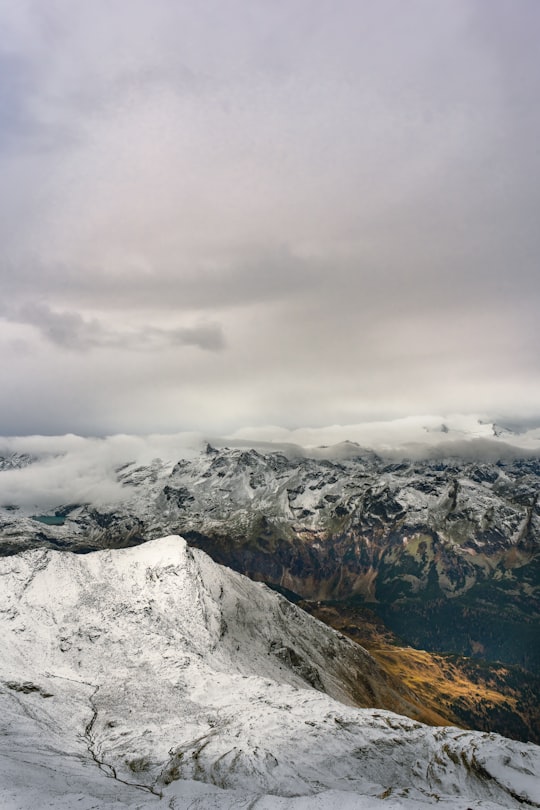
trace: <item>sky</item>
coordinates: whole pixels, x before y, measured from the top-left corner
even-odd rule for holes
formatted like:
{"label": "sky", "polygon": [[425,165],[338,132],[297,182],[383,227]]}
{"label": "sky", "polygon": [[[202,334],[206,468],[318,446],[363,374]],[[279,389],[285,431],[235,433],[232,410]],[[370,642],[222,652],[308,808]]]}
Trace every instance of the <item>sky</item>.
{"label": "sky", "polygon": [[92,0],[0,0],[0,435],[75,434],[88,435],[200,432],[219,435],[267,435],[268,425],[288,431],[337,425],[340,438],[348,426],[429,415],[468,414],[520,424],[540,423],[539,331],[540,179],[540,5],[537,0],[215,0]]}

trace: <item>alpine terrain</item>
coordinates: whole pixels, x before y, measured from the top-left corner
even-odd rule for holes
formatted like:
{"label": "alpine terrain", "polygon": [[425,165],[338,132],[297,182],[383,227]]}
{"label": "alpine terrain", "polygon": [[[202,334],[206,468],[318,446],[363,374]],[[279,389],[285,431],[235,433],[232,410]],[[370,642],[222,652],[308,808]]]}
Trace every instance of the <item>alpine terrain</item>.
{"label": "alpine terrain", "polygon": [[540,805],[540,748],[498,736],[452,728],[434,728],[387,711],[355,707],[389,689],[375,663],[364,650],[264,586],[219,565],[175,535],[130,548],[75,554],[40,548],[4,557],[0,562],[1,723],[0,748],[0,806],[5,810],[44,808],[215,808],[297,808],[401,808],[415,810],[433,805],[457,810],[532,807]]}
{"label": "alpine terrain", "polygon": [[[170,532],[182,534],[190,545],[200,547],[217,561],[272,586],[370,649],[393,683],[409,688],[405,709],[392,702],[379,704],[430,722],[446,722],[484,730],[494,730],[517,739],[540,742],[540,517],[538,503],[540,463],[536,455],[499,445],[480,445],[475,458],[458,457],[450,447],[435,449],[430,459],[388,459],[348,442],[309,453],[291,445],[283,452],[207,447],[197,455],[174,462],[124,463],[112,472],[119,495],[107,504],[48,502],[45,509],[4,501],[0,514],[0,551],[5,555],[38,547],[82,552],[133,545]],[[12,453],[2,458],[3,472],[12,476],[47,469],[51,458]]]}

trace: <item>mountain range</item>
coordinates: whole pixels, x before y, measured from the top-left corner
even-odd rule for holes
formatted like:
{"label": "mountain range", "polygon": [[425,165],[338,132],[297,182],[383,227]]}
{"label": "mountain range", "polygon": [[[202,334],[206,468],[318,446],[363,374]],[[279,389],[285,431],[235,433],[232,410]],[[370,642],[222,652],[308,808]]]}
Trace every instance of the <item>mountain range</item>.
{"label": "mountain range", "polygon": [[[538,458],[513,452],[491,460],[440,453],[426,459],[389,459],[349,442],[307,454],[289,446],[288,452],[206,446],[202,452],[174,462],[124,463],[114,468],[115,497],[106,504],[50,502],[36,513],[28,504],[4,503],[0,513],[0,552],[5,555],[37,547],[83,552],[134,545],[171,532],[179,533],[219,562],[270,585],[369,648],[394,684],[405,685],[416,697],[406,699],[424,710],[423,719],[434,718],[540,743],[540,599],[538,490],[540,467]],[[2,471],[37,472],[48,460],[20,452],[2,457]],[[406,712],[418,719],[415,708]]]}

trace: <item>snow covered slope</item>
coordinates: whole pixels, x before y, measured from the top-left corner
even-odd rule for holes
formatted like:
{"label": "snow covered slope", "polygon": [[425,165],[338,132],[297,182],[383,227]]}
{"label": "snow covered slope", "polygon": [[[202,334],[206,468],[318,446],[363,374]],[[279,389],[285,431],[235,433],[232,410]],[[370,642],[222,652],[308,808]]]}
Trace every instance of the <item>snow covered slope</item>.
{"label": "snow covered slope", "polygon": [[[366,652],[305,614],[268,589],[218,565],[177,537],[168,537],[133,548],[78,555],[40,549],[0,560],[0,806],[5,810],[40,808],[220,808],[387,808],[421,808],[431,804],[456,808],[511,808],[540,802],[540,748],[498,737],[450,728],[430,728],[390,712],[352,707],[358,691],[376,684],[376,669]],[[350,673],[365,673],[363,683],[354,683]]]}

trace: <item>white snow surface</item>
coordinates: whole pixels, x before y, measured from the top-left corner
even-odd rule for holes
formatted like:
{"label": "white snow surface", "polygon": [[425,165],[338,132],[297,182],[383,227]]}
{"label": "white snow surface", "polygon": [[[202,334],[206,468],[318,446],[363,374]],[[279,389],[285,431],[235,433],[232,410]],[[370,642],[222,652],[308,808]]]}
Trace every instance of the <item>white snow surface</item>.
{"label": "white snow surface", "polygon": [[[339,660],[356,646],[264,587],[212,562],[203,552],[190,549],[183,539],[173,535],[132,548],[81,555],[39,549],[0,560],[0,806],[4,810],[168,807],[172,809],[251,808],[258,810],[363,810],[367,808],[419,810],[435,804],[457,810],[507,808],[540,805],[540,748],[488,734],[445,728],[431,728],[387,711],[354,708],[336,699],[347,700],[347,689],[339,680]],[[310,659],[325,691],[312,687],[302,668],[276,651],[300,648],[304,662]]]}

